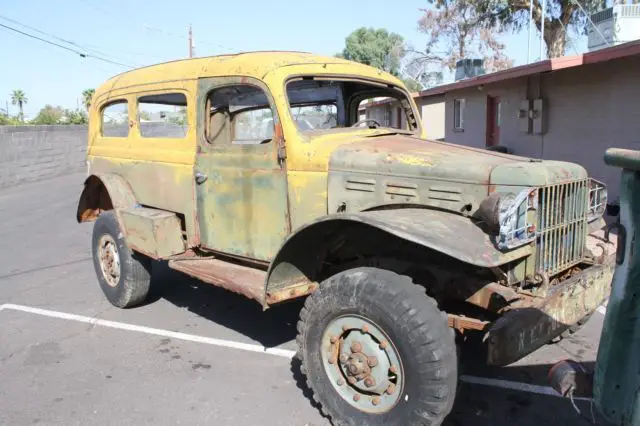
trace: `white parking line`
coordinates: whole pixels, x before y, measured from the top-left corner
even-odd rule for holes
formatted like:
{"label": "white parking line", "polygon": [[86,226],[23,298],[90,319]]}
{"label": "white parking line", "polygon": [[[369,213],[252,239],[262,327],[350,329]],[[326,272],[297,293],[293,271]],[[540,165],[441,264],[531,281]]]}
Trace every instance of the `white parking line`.
{"label": "white parking line", "polygon": [[[45,309],[13,304],[0,304],[0,310],[11,310],[49,317],[85,323],[110,328],[143,333],[210,345],[266,354],[290,359],[295,356],[295,351],[278,348],[268,348],[263,346],[207,337],[124,323]],[[547,396],[562,397],[551,387],[491,378],[463,375],[460,378],[463,382],[525,392]]]}
{"label": "white parking line", "polygon": [[94,325],[123,330],[139,332],[153,335],[206,344],[254,352],[264,353],[287,358],[291,358],[295,355],[295,351],[277,348],[267,348],[263,346],[207,337],[200,336],[148,327],[129,324],[120,322],[105,320],[97,318],[32,307],[20,305],[8,304],[0,305],[0,310],[11,310],[29,313],[43,316],[80,322]]}

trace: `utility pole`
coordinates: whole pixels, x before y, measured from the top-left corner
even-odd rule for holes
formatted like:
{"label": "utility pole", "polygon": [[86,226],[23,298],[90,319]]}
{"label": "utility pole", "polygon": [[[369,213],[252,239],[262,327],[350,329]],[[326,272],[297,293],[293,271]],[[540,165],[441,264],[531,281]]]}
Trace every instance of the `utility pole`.
{"label": "utility pole", "polygon": [[192,27],[190,23],[189,28],[188,34],[189,50],[189,58],[193,58],[193,42]]}

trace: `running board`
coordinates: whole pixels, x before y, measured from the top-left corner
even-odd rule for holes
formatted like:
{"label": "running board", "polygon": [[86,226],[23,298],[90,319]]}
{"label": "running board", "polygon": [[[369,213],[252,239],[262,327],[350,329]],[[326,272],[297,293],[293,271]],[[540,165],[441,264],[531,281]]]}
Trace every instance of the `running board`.
{"label": "running board", "polygon": [[184,273],[201,281],[221,287],[255,300],[262,304],[264,301],[264,285],[266,277],[266,271],[248,267],[212,258],[213,259],[190,259],[170,260],[168,264],[170,268]]}

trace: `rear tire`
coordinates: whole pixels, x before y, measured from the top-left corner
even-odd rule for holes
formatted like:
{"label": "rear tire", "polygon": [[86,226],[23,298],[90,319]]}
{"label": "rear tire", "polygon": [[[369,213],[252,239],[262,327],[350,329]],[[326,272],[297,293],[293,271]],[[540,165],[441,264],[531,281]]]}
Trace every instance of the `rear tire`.
{"label": "rear tire", "polygon": [[114,212],[108,211],[101,213],[94,224],[92,242],[92,248],[94,268],[101,288],[108,300],[115,306],[121,308],[127,308],[142,303],[145,299],[150,289],[151,273],[151,261],[148,257],[134,252],[127,246],[124,236]]}
{"label": "rear tire", "polygon": [[[414,284],[410,278],[380,269],[364,267],[341,272],[324,281],[317,290],[307,298],[298,323],[298,356],[301,361],[301,368],[316,401],[335,425],[440,425],[452,408],[456,393],[458,360],[454,332],[448,325],[446,314],[438,309],[436,302],[426,295],[424,288]],[[379,395],[362,385],[362,380],[355,383],[350,370],[354,341],[366,346],[368,356],[376,355],[375,367],[371,367],[372,375],[375,368],[383,368],[382,380],[379,370],[376,374],[377,381],[385,381],[386,358],[392,360],[394,356],[387,356],[389,346],[398,354],[400,368],[388,368],[389,372],[401,371],[397,377],[390,373],[391,380],[397,380],[391,392],[382,392],[378,401],[373,400]],[[383,345],[374,337],[381,334],[388,337],[389,345]],[[333,354],[333,359],[327,362],[327,353]],[[345,330],[342,335],[336,337],[336,331]],[[348,329],[349,324],[360,328]]]}

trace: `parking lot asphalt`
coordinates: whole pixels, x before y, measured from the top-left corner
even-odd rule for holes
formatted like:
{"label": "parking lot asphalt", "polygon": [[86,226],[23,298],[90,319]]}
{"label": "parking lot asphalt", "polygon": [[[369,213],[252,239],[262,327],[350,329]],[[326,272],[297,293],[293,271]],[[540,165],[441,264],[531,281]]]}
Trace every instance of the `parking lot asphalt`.
{"label": "parking lot asphalt", "polygon": [[[111,306],[103,296],[95,278],[90,251],[91,224],[76,224],[75,211],[84,176],[77,174],[0,190],[0,309],[0,349],[0,424],[88,424],[123,425],[132,424],[301,425],[329,425],[311,401],[295,360],[288,355],[294,352],[295,327],[301,303],[290,303],[264,312],[256,302],[185,277],[160,263],[154,264],[152,293],[148,304],[124,311]],[[569,401],[547,394],[547,370],[558,360],[570,358],[594,365],[603,316],[598,312],[578,333],[556,344],[546,346],[513,365],[503,368],[487,368],[477,359],[462,364],[463,380],[454,410],[445,425],[588,425],[573,409]],[[578,406],[588,413],[588,402],[580,401]]]}

